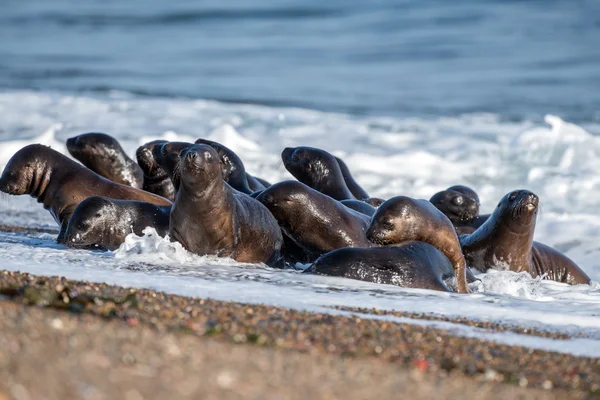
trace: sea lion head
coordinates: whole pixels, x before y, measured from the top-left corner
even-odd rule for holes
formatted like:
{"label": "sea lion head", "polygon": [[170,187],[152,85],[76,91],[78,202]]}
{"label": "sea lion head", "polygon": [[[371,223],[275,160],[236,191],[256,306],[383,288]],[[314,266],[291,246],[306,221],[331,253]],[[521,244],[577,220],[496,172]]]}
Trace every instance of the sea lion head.
{"label": "sea lion head", "polygon": [[491,221],[499,221],[512,232],[519,233],[531,232],[535,226],[539,205],[539,199],[537,195],[527,190],[516,190],[509,193],[503,197],[490,217]]}
{"label": "sea lion head", "polygon": [[479,215],[479,209],[480,207],[478,195],[470,188],[463,186],[454,186],[437,193],[429,200],[433,205],[450,219],[454,223],[467,223],[471,221]]}
{"label": "sea lion head", "polygon": [[24,147],[15,153],[7,163],[0,178],[0,191],[12,195],[16,195],[33,194],[40,190],[40,185],[44,180],[42,174],[51,172],[46,168],[49,160],[56,152],[49,147],[39,144],[33,144]]}
{"label": "sea lion head", "polygon": [[192,145],[191,143],[183,142],[166,142],[165,144],[153,146],[152,152],[154,157],[157,162],[172,178],[177,176],[176,168],[180,161],[180,153]]}
{"label": "sea lion head", "polygon": [[202,190],[206,187],[210,186],[212,182],[218,182],[222,181],[222,175],[221,162],[218,154],[216,150],[209,145],[196,144],[184,149],[181,153],[181,159],[177,168],[179,172],[182,184]]}
{"label": "sea lion head", "polygon": [[203,139],[199,139],[194,143],[207,145],[213,148],[217,151],[220,160],[222,164],[223,179],[228,182],[231,177],[239,176],[245,173],[245,168],[243,163],[239,157],[231,150],[222,144],[212,141]]}
{"label": "sea lion head", "polygon": [[309,197],[309,193],[313,190],[304,184],[298,181],[288,180],[273,185],[262,191],[256,196],[256,200],[260,202],[269,209],[284,231],[294,227],[296,225],[301,224],[304,219],[303,216],[307,215],[315,210],[311,207],[312,201]]}
{"label": "sea lion head", "polygon": [[429,229],[430,224],[430,218],[440,217],[440,213],[430,202],[420,199],[415,199],[404,196],[396,196],[383,203],[372,217],[371,224],[366,233],[368,240],[374,243],[382,245],[398,244],[399,243],[412,240],[418,240],[426,235],[425,230]]}
{"label": "sea lion head", "polygon": [[160,145],[167,143],[167,141],[163,140],[156,140],[147,143],[139,147],[136,152],[136,157],[137,161],[145,176],[152,177],[161,176],[166,176],[166,172],[160,166],[154,156],[152,150],[155,146]]}
{"label": "sea lion head", "polygon": [[66,146],[70,154],[77,159],[81,161],[83,159],[88,160],[92,160],[95,158],[102,158],[113,159],[124,153],[122,148],[118,142],[111,136],[101,133],[86,133],[67,139]]}
{"label": "sea lion head", "polygon": [[313,188],[318,188],[328,180],[333,175],[339,180],[343,181],[342,173],[338,163],[335,157],[326,151],[320,149],[309,147],[297,147],[293,148],[285,148],[282,153],[282,159],[286,169],[298,180]]}
{"label": "sea lion head", "polygon": [[76,208],[69,221],[66,232],[64,243],[69,247],[82,249],[103,250],[108,249],[101,243],[110,242],[111,230],[118,229],[118,221],[115,221],[115,216],[119,215],[114,204],[110,199],[100,196],[92,196],[81,202]]}

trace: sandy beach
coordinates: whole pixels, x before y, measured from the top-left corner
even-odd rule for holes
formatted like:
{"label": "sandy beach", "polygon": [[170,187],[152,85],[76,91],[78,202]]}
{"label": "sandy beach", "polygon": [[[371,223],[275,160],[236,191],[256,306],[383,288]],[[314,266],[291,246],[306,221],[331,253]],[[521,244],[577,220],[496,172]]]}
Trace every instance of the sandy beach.
{"label": "sandy beach", "polygon": [[410,396],[416,398],[591,398],[599,394],[600,360],[502,345],[482,340],[457,337],[446,331],[364,318],[300,312],[281,308],[174,296],[150,290],[137,290],[108,285],[2,271],[0,275],[0,314],[1,340],[0,375],[5,398],[24,399],[51,398],[130,399],[178,397],[190,398],[361,398]]}

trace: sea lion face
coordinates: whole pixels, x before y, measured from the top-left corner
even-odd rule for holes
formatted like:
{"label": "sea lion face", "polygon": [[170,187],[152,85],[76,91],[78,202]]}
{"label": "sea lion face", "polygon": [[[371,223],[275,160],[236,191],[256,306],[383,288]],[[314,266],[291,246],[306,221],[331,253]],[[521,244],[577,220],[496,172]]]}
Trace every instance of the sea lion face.
{"label": "sea lion face", "polygon": [[199,144],[204,144],[209,146],[215,149],[222,164],[222,168],[223,180],[228,181],[230,176],[240,170],[241,161],[237,155],[227,148],[219,143],[203,139],[199,139],[194,143]]}
{"label": "sea lion face", "polygon": [[68,150],[75,158],[79,159],[82,157],[91,160],[95,157],[115,158],[124,151],[115,139],[108,135],[100,133],[88,133],[67,139],[66,144]]}
{"label": "sea lion face", "polygon": [[215,149],[207,145],[193,145],[181,152],[181,159],[177,168],[180,172],[182,183],[197,188],[202,189],[208,186],[212,182],[216,180],[222,180],[222,176],[221,163],[218,154]]}
{"label": "sea lion face", "polygon": [[282,159],[287,170],[300,181],[311,187],[318,187],[321,182],[332,174],[337,172],[341,175],[337,161],[331,154],[319,149],[308,147],[298,147],[294,148],[285,148],[282,153]]}
{"label": "sea lion face", "polygon": [[167,143],[167,141],[161,140],[156,140],[145,144],[139,147],[136,152],[136,157],[139,165],[142,169],[145,175],[152,177],[161,175],[166,176],[166,172],[160,166],[156,160],[153,154],[152,150],[155,146],[160,145]]}
{"label": "sea lion face", "polygon": [[374,243],[382,245],[395,244],[414,239],[416,231],[420,230],[423,225],[423,216],[419,208],[422,207],[423,200],[417,200],[402,196],[397,196],[387,201],[380,206],[372,217],[371,224],[366,233],[368,240]]}
{"label": "sea lion face", "polygon": [[192,145],[191,143],[181,142],[168,142],[161,145],[154,146],[152,152],[155,159],[162,168],[174,176],[178,175],[175,170],[181,159],[180,153]]}
{"label": "sea lion face", "polygon": [[5,167],[0,180],[0,191],[12,195],[21,195],[33,193],[35,189],[34,180],[36,171],[44,171],[46,160],[43,154],[50,148],[37,144],[26,146],[13,155]]}
{"label": "sea lion face", "polygon": [[269,209],[284,231],[289,231],[302,222],[302,215],[312,212],[311,201],[305,194],[305,185],[296,181],[283,181],[272,186],[260,192],[255,198]]}
{"label": "sea lion face", "polygon": [[457,187],[453,187],[435,194],[430,200],[433,205],[450,219],[454,223],[467,223],[471,221],[479,215],[479,204],[478,197],[475,193],[475,198],[468,194],[457,189]]}
{"label": "sea lion face", "polygon": [[531,232],[535,225],[539,203],[539,199],[537,195],[527,190],[516,190],[504,196],[501,200],[490,218],[501,221],[510,231],[517,233]]}
{"label": "sea lion face", "polygon": [[94,196],[85,200],[79,204],[69,221],[65,237],[65,244],[71,248],[106,250],[107,249],[98,243],[103,243],[106,235],[111,235],[111,230],[119,229],[114,216],[117,215],[114,205],[110,200],[98,196]]}

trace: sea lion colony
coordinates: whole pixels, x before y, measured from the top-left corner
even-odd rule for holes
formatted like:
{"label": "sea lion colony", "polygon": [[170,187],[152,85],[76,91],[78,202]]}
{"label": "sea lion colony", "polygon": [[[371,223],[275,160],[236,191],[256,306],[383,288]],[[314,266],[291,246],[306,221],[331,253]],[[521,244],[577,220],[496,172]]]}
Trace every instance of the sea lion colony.
{"label": "sea lion colony", "polygon": [[386,200],[371,197],[353,178],[347,165],[340,159],[323,150],[310,147],[285,148],[281,154],[285,167],[296,179],[273,184],[247,173],[240,157],[222,144],[202,139],[195,143],[154,141],[143,145],[136,152],[137,163],[130,159],[116,140],[108,135],[95,133],[77,136],[66,141],[68,150],[83,166],[46,146],[34,144],[22,148],[9,160],[0,179],[0,190],[11,195],[29,194],[50,211],[60,227],[57,242],[73,248],[115,250],[131,232],[139,234],[149,225],[195,254],[229,257],[241,262],[264,263],[274,267],[294,266],[298,263],[311,264],[303,273],[338,276],[399,286],[470,293],[467,283],[476,280],[468,268],[512,270],[571,284],[588,284],[591,280],[573,261],[555,249],[533,240],[538,207],[538,196],[524,189],[506,194],[491,215],[479,215],[479,196],[470,187],[457,185],[437,193],[428,201],[399,196]]}

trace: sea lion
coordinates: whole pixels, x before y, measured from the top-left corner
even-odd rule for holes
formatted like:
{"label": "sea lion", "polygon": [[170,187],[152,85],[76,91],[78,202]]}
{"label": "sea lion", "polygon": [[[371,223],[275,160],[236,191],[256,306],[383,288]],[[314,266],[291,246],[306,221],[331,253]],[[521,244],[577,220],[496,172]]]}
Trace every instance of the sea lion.
{"label": "sea lion", "polygon": [[294,148],[285,148],[282,153],[282,159],[286,169],[298,180],[311,188],[331,197],[336,200],[356,199],[346,184],[340,166],[334,156],[323,150],[310,147],[296,147]]}
{"label": "sea lion", "polygon": [[99,195],[116,199],[145,201],[158,205],[172,205],[170,201],[162,197],[128,186],[111,181],[99,175],[64,155],[46,146],[38,144],[33,144],[24,147],[14,154],[7,164],[0,178],[0,191],[13,195],[23,195],[28,194],[35,198],[49,211],[61,228],[57,241],[62,243],[69,218],[79,203],[90,196]]}
{"label": "sea lion", "polygon": [[370,221],[368,216],[348,208],[334,199],[315,190],[300,182],[290,180],[277,183],[263,191],[255,198],[267,207],[273,215],[284,233],[298,246],[304,250],[307,262],[313,261],[321,255],[335,249],[345,247],[369,247],[374,245],[367,240],[366,234]]}
{"label": "sea lion", "polygon": [[[264,179],[257,177],[253,177],[256,181],[265,188],[272,186],[272,184]],[[251,189],[255,190],[261,190],[259,189],[252,189],[260,186],[253,184],[251,185]],[[250,182],[249,183],[250,185]]]}
{"label": "sea lion", "polygon": [[209,146],[196,144],[182,151],[181,160],[177,168],[179,172],[180,184],[170,216],[170,236],[181,243],[186,249],[200,255],[216,255],[220,257],[230,257],[240,262],[263,263],[273,266],[281,266],[283,260],[280,253],[283,240],[281,231],[275,219],[266,207],[254,199],[233,189],[223,180],[221,163],[217,151]]}
{"label": "sea lion", "polygon": [[259,190],[265,189],[265,186],[261,184],[258,180],[246,172],[244,164],[237,154],[225,146],[213,141],[203,139],[199,139],[194,143],[208,145],[214,148],[217,152],[222,163],[223,177],[226,182],[235,189],[243,193],[250,194]]}
{"label": "sea lion", "polygon": [[159,195],[173,201],[175,196],[175,189],[171,179],[167,173],[158,163],[153,155],[152,150],[156,145],[161,145],[168,142],[164,140],[156,140],[147,143],[139,147],[136,152],[136,157],[139,165],[143,171],[144,175],[144,179],[143,190]]}
{"label": "sea lion", "polygon": [[313,273],[319,275],[336,276],[376,283],[387,284],[410,288],[418,288],[452,292],[446,282],[455,277],[452,265],[446,256],[438,249],[428,243],[417,241],[411,241],[399,246],[368,248],[343,248],[332,251],[318,258],[304,273]]}
{"label": "sea lion", "polygon": [[370,197],[366,191],[355,181],[348,168],[344,161],[338,157],[335,158],[339,166],[344,180],[348,188],[356,199],[361,200],[369,199]]}
{"label": "sea lion", "polygon": [[181,158],[180,153],[184,150],[194,145],[193,143],[183,142],[165,142],[167,143],[157,145],[153,147],[152,152],[155,160],[168,175],[171,179],[176,193],[179,187],[180,181],[179,172],[177,169]]}
{"label": "sea lion", "polygon": [[541,243],[533,241],[539,202],[538,196],[527,190],[516,190],[504,196],[487,221],[473,233],[469,235],[461,235],[460,240],[463,253],[469,267],[478,269],[484,272],[489,269],[508,270],[519,272],[524,271],[529,273],[532,277],[543,276],[547,279],[574,284],[589,284],[590,278],[568,257],[554,249]]}
{"label": "sea lion", "polygon": [[460,185],[456,185],[437,193],[431,197],[430,202],[445,215],[448,217],[455,227],[458,235],[472,233],[488,219],[490,215],[479,215],[480,202],[477,193],[472,189],[466,186]]}
{"label": "sea lion", "polygon": [[85,249],[116,250],[125,240],[126,236],[133,232],[139,236],[143,235],[142,231],[147,227],[155,228],[158,234],[164,237],[169,231],[169,217],[172,206],[159,206],[149,203],[131,200],[117,200],[99,196],[92,196],[82,201],[75,209],[67,225],[65,236],[65,244],[69,247]]}
{"label": "sea lion", "polygon": [[340,203],[349,208],[369,216],[373,216],[376,212],[376,208],[365,202],[360,200],[352,199],[348,199],[346,200],[341,200]]}
{"label": "sea lion", "polygon": [[109,135],[101,133],[87,133],[75,137],[69,138],[65,144],[70,154],[84,165],[101,176],[118,183],[141,189],[143,185],[143,171],[133,160],[129,158],[117,140]]}
{"label": "sea lion", "polygon": [[408,241],[419,241],[428,243],[437,248],[450,260],[456,275],[458,293],[470,293],[467,283],[466,274],[466,263],[461,250],[459,240],[453,225],[448,218],[428,201],[421,199],[414,199],[404,196],[397,196],[388,200],[377,209],[367,233],[368,240],[380,245],[393,245]]}

